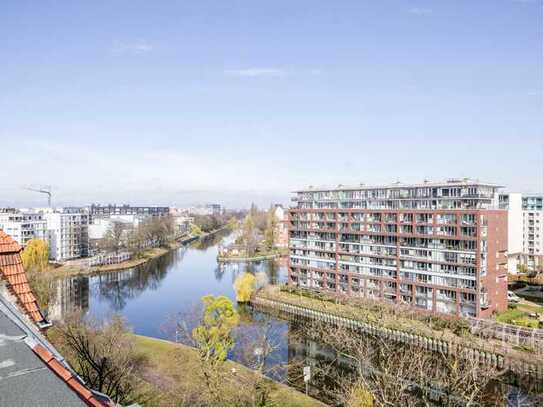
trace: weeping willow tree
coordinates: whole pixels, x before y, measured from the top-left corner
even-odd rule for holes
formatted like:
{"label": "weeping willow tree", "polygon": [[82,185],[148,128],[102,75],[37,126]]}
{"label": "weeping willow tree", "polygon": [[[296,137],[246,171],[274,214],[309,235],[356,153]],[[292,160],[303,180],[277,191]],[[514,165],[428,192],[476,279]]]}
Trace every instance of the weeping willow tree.
{"label": "weeping willow tree", "polygon": [[234,283],[234,287],[236,294],[236,300],[241,303],[245,303],[249,301],[251,297],[255,290],[256,284],[256,279],[254,275],[247,272],[237,277]]}
{"label": "weeping willow tree", "polygon": [[27,244],[21,255],[22,260],[25,270],[30,271],[42,271],[46,269],[48,264],[49,250],[48,245],[45,241],[36,239],[31,239]]}

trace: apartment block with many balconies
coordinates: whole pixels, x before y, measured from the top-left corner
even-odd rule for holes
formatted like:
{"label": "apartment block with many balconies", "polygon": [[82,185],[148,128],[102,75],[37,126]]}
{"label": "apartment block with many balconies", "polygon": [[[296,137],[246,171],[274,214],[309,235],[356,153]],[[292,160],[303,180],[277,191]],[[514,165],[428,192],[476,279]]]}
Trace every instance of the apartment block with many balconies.
{"label": "apartment block with many balconies", "polygon": [[498,185],[463,179],[438,183],[426,182],[415,185],[394,184],[389,186],[375,187],[362,186],[351,188],[341,186],[329,189],[310,188],[296,192],[295,205],[289,209],[289,256],[288,279],[290,285],[329,291],[342,295],[357,296],[395,304],[406,304],[421,310],[452,315],[484,317],[507,309],[507,211],[498,207]]}
{"label": "apartment block with many balconies", "polygon": [[528,270],[543,270],[543,194],[532,194],[510,193],[500,195],[500,206],[508,210],[509,216],[509,272],[515,274],[518,270],[518,266],[526,266]]}
{"label": "apartment block with many balconies", "polygon": [[49,259],[55,261],[63,261],[88,256],[89,252],[89,215],[86,210],[74,210],[48,212],[43,215],[47,219],[49,251]]}

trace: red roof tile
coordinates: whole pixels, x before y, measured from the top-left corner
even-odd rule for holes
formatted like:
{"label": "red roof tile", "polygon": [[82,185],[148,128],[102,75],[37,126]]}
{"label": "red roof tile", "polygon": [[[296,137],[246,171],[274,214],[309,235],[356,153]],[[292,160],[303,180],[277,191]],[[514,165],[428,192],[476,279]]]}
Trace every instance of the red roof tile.
{"label": "red roof tile", "polygon": [[40,359],[45,362],[50,369],[56,373],[58,377],[62,379],[84,402],[90,406],[103,407],[116,407],[116,404],[110,400],[102,401],[98,398],[76,377],[47,350],[46,348],[39,344],[33,347],[33,350]]}
{"label": "red roof tile", "polygon": [[48,362],[47,363],[50,368],[60,377],[65,381],[67,382],[68,380],[72,378],[72,376],[71,372],[64,367],[57,359],[53,358]]}
{"label": "red roof tile", "polygon": [[92,392],[82,384],[76,378],[72,376],[69,380],[67,380],[68,385],[78,393],[83,399],[88,400],[92,398],[93,396]]}
{"label": "red roof tile", "polygon": [[43,346],[41,344],[37,344],[33,349],[34,352],[38,354],[38,355],[44,362],[48,363],[53,357],[52,353]]}
{"label": "red roof tile", "polygon": [[22,249],[12,238],[0,229],[0,279],[6,280],[8,287],[16,296],[22,308],[30,317],[35,323],[44,322],[45,319],[40,310],[36,299],[28,282],[25,271],[22,264],[20,253]]}

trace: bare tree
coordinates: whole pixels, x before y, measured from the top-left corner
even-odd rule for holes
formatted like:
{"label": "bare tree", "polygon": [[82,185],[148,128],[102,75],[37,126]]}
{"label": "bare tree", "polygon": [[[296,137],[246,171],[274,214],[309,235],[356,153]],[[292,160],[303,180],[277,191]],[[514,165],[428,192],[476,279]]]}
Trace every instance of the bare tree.
{"label": "bare tree", "polygon": [[99,244],[99,248],[105,251],[118,253],[124,246],[125,248],[127,243],[126,234],[126,228],[122,223],[117,221],[113,221],[110,227],[107,231],[104,237]]}
{"label": "bare tree", "polygon": [[122,403],[132,401],[139,386],[139,380],[137,376],[145,366],[145,359],[135,351],[135,347],[123,320],[119,317],[114,317],[110,322],[100,323],[92,321],[83,321],[80,315],[73,315],[57,327],[51,335],[54,343],[67,358],[71,365],[90,388],[109,395],[115,402]]}
{"label": "bare tree", "polygon": [[[336,364],[340,360],[347,361],[351,366],[353,374],[345,374],[326,365],[320,372],[336,385],[328,389],[328,397],[338,404],[346,404],[354,388],[361,386],[369,392],[378,406],[398,406],[430,405],[437,401],[442,405],[447,406],[488,404],[485,394],[490,383],[498,379],[503,372],[477,363],[459,354],[446,355],[442,353],[426,352],[417,347],[385,341],[379,337],[357,333],[349,329],[316,323],[310,323],[304,327],[305,335],[315,338],[332,349],[336,358],[330,362]],[[504,398],[497,397],[501,402]]]}

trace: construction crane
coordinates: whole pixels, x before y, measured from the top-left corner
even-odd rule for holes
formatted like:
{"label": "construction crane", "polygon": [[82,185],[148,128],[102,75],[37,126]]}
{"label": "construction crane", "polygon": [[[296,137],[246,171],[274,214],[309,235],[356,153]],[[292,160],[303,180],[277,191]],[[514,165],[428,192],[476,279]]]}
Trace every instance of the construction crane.
{"label": "construction crane", "polygon": [[29,187],[23,188],[26,190],[40,193],[45,194],[48,196],[48,207],[51,208],[52,198],[51,186],[46,186],[39,188],[35,188]]}

